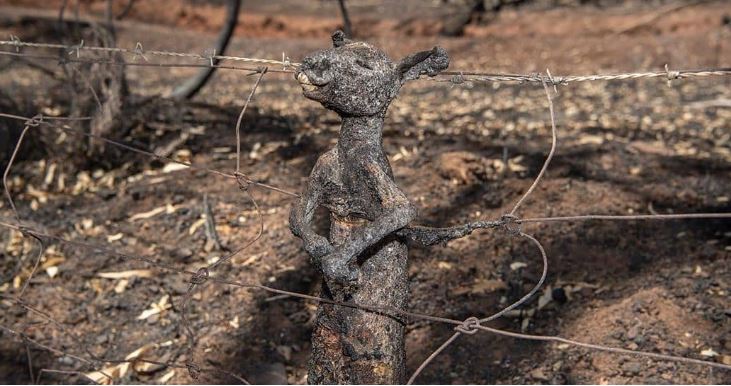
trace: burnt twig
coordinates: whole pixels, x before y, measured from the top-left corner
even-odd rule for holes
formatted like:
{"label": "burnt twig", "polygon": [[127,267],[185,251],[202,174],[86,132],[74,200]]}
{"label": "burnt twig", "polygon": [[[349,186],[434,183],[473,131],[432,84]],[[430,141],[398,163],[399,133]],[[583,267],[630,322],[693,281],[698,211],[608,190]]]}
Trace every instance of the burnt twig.
{"label": "burnt twig", "polygon": [[208,199],[208,194],[204,192],[203,201],[203,211],[205,218],[205,232],[207,241],[206,244],[206,250],[209,250],[208,245],[211,244],[218,250],[225,250],[225,247],[223,247],[215,225],[215,220],[212,209],[210,203]]}

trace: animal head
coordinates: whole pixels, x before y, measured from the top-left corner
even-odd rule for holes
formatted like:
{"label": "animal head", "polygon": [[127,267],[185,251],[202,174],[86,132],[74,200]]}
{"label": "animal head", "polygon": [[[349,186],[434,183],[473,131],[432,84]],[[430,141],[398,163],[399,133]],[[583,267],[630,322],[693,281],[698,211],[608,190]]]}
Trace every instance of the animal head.
{"label": "animal head", "polygon": [[343,116],[367,116],[383,113],[406,81],[416,79],[421,75],[434,76],[449,66],[449,59],[445,50],[439,47],[409,55],[397,63],[393,63],[383,52],[367,43],[348,40],[341,31],[337,31],[332,35],[333,47],[313,53],[305,58],[295,75],[303,89],[305,97],[319,102],[325,107]]}

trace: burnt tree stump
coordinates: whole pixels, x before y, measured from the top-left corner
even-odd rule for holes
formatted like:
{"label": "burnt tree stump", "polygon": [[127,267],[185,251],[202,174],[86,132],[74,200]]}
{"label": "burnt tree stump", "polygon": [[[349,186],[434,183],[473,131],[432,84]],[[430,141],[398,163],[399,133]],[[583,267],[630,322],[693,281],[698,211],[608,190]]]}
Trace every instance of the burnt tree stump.
{"label": "burnt tree stump", "polygon": [[[290,227],[293,233],[303,240],[305,249],[323,276],[322,297],[365,305],[404,310],[408,303],[407,240],[430,246],[467,235],[475,229],[495,226],[489,222],[476,222],[449,228],[432,228],[409,225],[416,216],[415,208],[394,181],[392,170],[384,150],[382,132],[387,108],[403,84],[422,75],[434,76],[448,67],[449,59],[445,50],[438,47],[410,55],[395,64],[383,52],[367,43],[348,40],[338,31],[333,34],[333,47],[307,56],[295,75],[307,98],[320,102],[324,107],[337,113],[343,119],[337,146],[321,155],[311,173],[308,184],[299,201],[291,210]],[[312,338],[313,348],[309,367],[308,382],[318,384],[361,384],[402,383],[405,378],[404,321],[396,317],[323,303],[319,308]],[[318,234],[311,228],[315,211],[320,206],[325,207],[330,213],[330,231],[327,237]]]}

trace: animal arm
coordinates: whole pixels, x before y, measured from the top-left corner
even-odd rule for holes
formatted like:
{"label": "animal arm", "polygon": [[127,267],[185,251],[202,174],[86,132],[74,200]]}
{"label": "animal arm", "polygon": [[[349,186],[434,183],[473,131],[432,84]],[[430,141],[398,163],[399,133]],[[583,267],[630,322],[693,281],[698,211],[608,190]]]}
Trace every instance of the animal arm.
{"label": "animal arm", "polygon": [[294,205],[290,213],[290,228],[294,235],[302,239],[306,239],[314,233],[311,228],[310,225],[314,216],[314,212],[319,204],[319,191],[308,186],[308,187],[303,193],[298,204]]}
{"label": "animal arm", "polygon": [[405,195],[398,187],[390,176],[378,164],[367,162],[362,168],[372,185],[375,189],[384,209],[383,213],[366,226],[356,230],[348,237],[347,241],[334,252],[334,258],[340,258],[347,264],[354,263],[360,254],[394,232],[408,225],[416,216],[416,210]]}
{"label": "animal arm", "polygon": [[323,182],[321,170],[323,165],[328,163],[326,157],[321,157],[318,161],[309,180],[308,184],[299,201],[292,208],[290,215],[290,228],[293,234],[303,240],[305,249],[317,265],[319,265],[319,259],[331,252],[333,248],[329,241],[324,237],[314,232],[310,225],[313,219],[315,211],[322,203],[322,197],[323,193],[322,188]]}
{"label": "animal arm", "polygon": [[[474,230],[486,228],[494,228],[501,225],[501,221],[477,221],[449,227],[432,227],[417,225],[408,225],[395,231],[397,236],[412,242],[417,243],[423,246],[430,246],[451,241],[471,234]],[[311,188],[309,185],[303,194],[299,204],[294,206],[290,214],[290,227],[292,232],[298,237],[304,240],[306,244],[311,244],[315,242],[314,239],[322,237],[311,230],[310,225],[314,216],[315,209],[320,205],[320,190]],[[323,254],[317,257],[322,257]]]}
{"label": "animal arm", "polygon": [[503,225],[498,221],[476,221],[465,224],[451,227],[441,228],[436,228],[416,225],[404,227],[396,232],[397,236],[422,245],[423,246],[431,246],[467,236],[477,229],[486,228],[493,228]]}
{"label": "animal arm", "polygon": [[344,257],[344,262],[348,264],[352,264],[362,252],[379,242],[397,230],[404,227],[416,214],[415,210],[409,205],[405,205],[394,208],[390,214],[381,216],[368,225],[353,232],[346,242],[339,249],[334,252],[335,256]]}
{"label": "animal arm", "polygon": [[478,221],[452,227],[442,228],[436,228],[421,226],[407,226],[416,216],[416,211],[405,195],[395,183],[391,176],[375,165],[370,164],[364,168],[371,176],[381,199],[390,212],[381,216],[368,226],[354,233],[344,245],[348,263],[353,263],[356,257],[368,248],[378,243],[384,238],[395,232],[401,236],[425,246],[429,246],[463,237],[471,233],[476,229],[501,226],[501,222]]}

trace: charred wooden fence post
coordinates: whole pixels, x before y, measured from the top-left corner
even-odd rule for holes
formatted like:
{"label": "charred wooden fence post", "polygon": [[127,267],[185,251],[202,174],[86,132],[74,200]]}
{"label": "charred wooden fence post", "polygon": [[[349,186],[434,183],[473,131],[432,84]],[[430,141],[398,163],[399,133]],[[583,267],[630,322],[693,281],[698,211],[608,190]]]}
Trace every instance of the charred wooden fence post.
{"label": "charred wooden fence post", "polygon": [[[305,58],[295,75],[307,98],[317,101],[340,116],[342,124],[337,145],[318,159],[299,202],[291,209],[290,222],[291,231],[304,242],[304,248],[323,275],[323,296],[339,301],[389,308],[404,309],[408,303],[407,240],[431,245],[467,235],[475,229],[496,226],[489,222],[476,222],[449,228],[432,228],[409,225],[416,215],[416,210],[394,181],[392,171],[384,150],[382,134],[385,114],[390,103],[404,83],[424,75],[433,76],[448,67],[449,59],[445,50],[438,47],[410,55],[394,64],[383,52],[367,43],[348,40],[340,30],[332,35],[333,48],[314,53]],[[344,384],[402,383],[405,375],[404,322],[396,317],[349,308],[323,304],[319,309],[312,339],[313,345],[308,377],[309,383]],[[331,227],[328,237],[317,234],[311,226],[315,211],[321,205],[329,211]]]}

